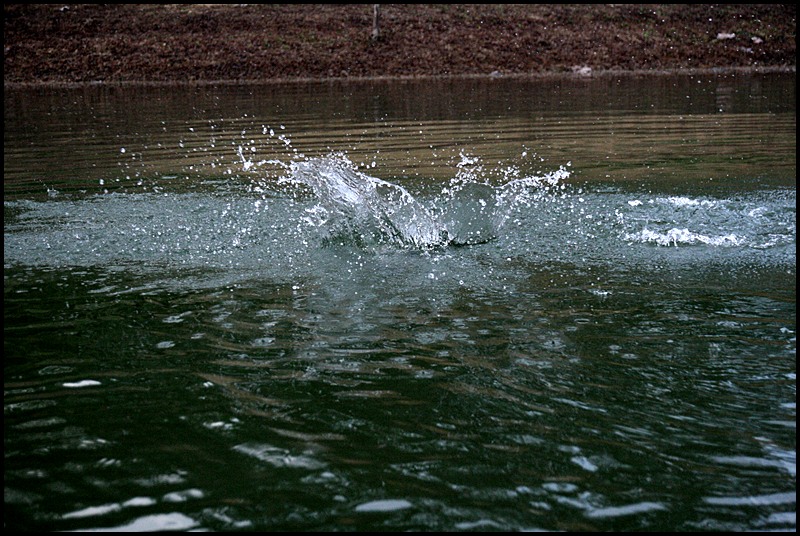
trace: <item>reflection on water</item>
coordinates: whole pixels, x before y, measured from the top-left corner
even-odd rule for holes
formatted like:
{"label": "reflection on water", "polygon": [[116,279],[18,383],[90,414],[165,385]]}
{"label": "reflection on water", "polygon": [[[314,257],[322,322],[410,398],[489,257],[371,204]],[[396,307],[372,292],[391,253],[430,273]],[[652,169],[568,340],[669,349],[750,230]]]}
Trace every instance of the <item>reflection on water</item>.
{"label": "reflection on water", "polygon": [[[196,181],[176,180],[191,177],[234,179],[243,173],[238,148],[256,151],[251,160],[282,161],[296,150],[310,157],[346,150],[354,164],[369,166],[374,162],[380,178],[414,177],[451,179],[464,151],[490,164],[519,158],[523,150],[547,162],[541,172],[571,161],[581,164],[575,178],[653,184],[691,179],[740,182],[743,176],[768,181],[785,181],[795,170],[795,78],[793,74],[764,76],[701,76],[538,81],[508,80],[442,82],[422,81],[172,89],[136,88],[88,88],[81,90],[4,91],[5,113],[4,159],[5,195],[43,195],[48,187],[60,191],[84,190],[91,193],[122,188],[197,188]],[[724,89],[726,106],[719,107],[716,96]]]}
{"label": "reflection on water", "polygon": [[169,90],[123,88],[5,94],[4,313],[5,526],[33,530],[787,530],[796,529],[796,192],[794,76],[740,77],[526,81],[410,82]]}

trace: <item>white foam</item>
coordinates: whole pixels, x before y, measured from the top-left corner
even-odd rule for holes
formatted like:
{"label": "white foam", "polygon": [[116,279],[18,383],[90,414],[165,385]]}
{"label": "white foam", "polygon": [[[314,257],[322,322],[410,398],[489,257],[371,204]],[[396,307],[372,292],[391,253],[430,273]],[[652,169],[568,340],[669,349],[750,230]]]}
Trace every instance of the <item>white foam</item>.
{"label": "white foam", "polygon": [[101,382],[94,380],[83,380],[76,382],[67,382],[63,383],[63,386],[69,388],[81,388],[86,387],[97,386],[101,385]]}
{"label": "white foam", "polygon": [[665,232],[658,232],[646,228],[636,233],[629,233],[623,236],[625,240],[634,242],[653,243],[662,246],[674,246],[683,245],[702,244],[725,247],[745,245],[746,240],[732,233],[724,235],[712,236],[694,232],[686,228],[673,228]]}

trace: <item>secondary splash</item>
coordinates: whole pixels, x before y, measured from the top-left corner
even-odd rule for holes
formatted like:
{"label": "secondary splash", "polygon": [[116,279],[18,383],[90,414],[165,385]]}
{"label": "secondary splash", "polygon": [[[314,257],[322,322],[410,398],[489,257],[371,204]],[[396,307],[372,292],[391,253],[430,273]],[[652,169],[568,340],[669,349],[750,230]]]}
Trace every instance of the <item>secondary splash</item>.
{"label": "secondary splash", "polygon": [[750,248],[762,250],[794,244],[796,235],[794,193],[773,191],[768,195],[753,194],[746,199],[737,197],[719,199],[678,196],[650,198],[645,202],[638,199],[628,200],[625,215],[618,211],[619,220],[624,223],[623,240],[633,243],[642,243],[673,247],[703,245],[718,248]]}
{"label": "secondary splash", "polygon": [[343,238],[348,237],[360,243],[383,242],[423,249],[480,244],[497,238],[513,211],[521,205],[529,205],[571,175],[564,167],[542,176],[508,178],[495,186],[475,172],[468,165],[474,161],[463,156],[457,175],[432,199],[417,198],[402,186],[370,176],[357,170],[354,164],[343,153],[291,162],[289,175],[278,182],[310,188],[319,203],[307,210],[309,222],[326,231],[329,237]]}

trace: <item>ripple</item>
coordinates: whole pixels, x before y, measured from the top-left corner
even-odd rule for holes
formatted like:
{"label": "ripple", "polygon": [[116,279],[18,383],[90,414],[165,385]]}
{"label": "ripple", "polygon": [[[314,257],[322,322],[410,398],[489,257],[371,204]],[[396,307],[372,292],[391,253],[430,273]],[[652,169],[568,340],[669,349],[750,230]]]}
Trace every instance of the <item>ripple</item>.
{"label": "ripple", "polygon": [[182,513],[174,512],[176,513],[156,514],[143,516],[121,525],[98,528],[86,528],[78,530],[81,532],[145,532],[168,531],[184,531],[199,528],[199,522]]}
{"label": "ripple", "polygon": [[634,515],[656,511],[668,510],[664,504],[656,502],[640,502],[621,506],[591,509],[585,513],[586,517],[595,519],[604,518],[613,518]]}
{"label": "ripple", "polygon": [[354,510],[360,513],[382,513],[398,511],[407,509],[413,506],[409,501],[402,499],[386,499],[382,500],[377,500],[364,503],[357,505]]}
{"label": "ripple", "polygon": [[254,443],[236,445],[232,450],[242,453],[279,468],[290,468],[314,470],[323,468],[328,465],[306,454],[298,455],[291,454],[288,450],[265,444]]}

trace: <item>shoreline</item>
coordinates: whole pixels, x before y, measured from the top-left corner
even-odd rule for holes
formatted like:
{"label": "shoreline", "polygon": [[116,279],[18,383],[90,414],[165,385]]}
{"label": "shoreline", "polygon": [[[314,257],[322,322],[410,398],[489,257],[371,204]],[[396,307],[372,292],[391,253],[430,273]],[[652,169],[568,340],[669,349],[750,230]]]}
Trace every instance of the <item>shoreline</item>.
{"label": "shoreline", "polygon": [[4,82],[4,90],[45,89],[79,89],[92,87],[175,88],[191,87],[260,86],[303,84],[354,84],[380,82],[487,80],[586,80],[625,77],[639,78],[646,77],[752,75],[771,74],[796,74],[796,66],[737,67],[730,67],[620,70],[610,69],[585,72],[554,71],[548,72],[496,74],[408,75],[320,77],[289,77],[258,80],[249,79],[193,80],[182,81],[170,80],[164,81],[108,80],[72,82],[48,81]]}

